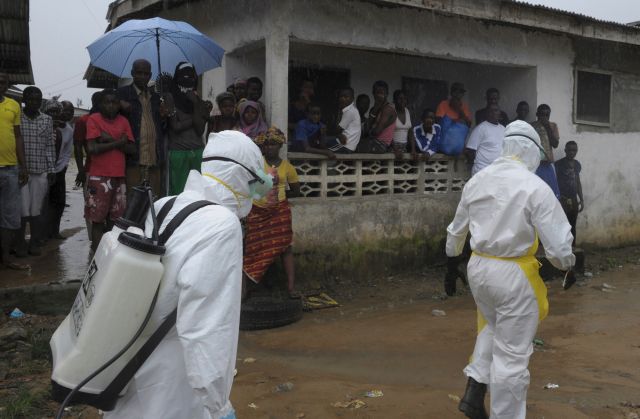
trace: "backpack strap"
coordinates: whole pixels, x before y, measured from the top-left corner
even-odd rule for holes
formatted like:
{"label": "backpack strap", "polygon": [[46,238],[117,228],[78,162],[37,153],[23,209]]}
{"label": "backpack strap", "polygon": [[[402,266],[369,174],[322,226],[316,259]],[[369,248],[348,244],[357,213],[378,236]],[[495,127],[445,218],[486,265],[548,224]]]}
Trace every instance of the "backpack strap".
{"label": "backpack strap", "polygon": [[[159,238],[159,245],[165,245],[165,244],[174,232],[190,214],[194,212],[203,207],[216,204],[209,201],[201,200],[192,203],[183,208],[168,224],[160,235]],[[162,209],[166,208],[166,204]]]}
{"label": "backpack strap", "polygon": [[[177,316],[177,306],[163,321],[150,337],[136,353],[104,391],[99,395],[102,400],[117,399],[120,393],[125,387],[163,339],[176,322]],[[203,200],[194,202],[186,206],[171,220],[160,236],[159,240],[159,244],[164,245],[175,231],[186,219],[189,215],[203,207],[216,204],[212,202]],[[158,224],[162,222],[175,202],[175,196],[161,208],[158,218]],[[162,221],[159,219],[162,215]]]}
{"label": "backpack strap", "polygon": [[170,198],[163,206],[158,213],[156,218],[157,222],[158,228],[161,226],[169,212],[172,208],[175,203],[177,196],[173,196],[175,197]]}

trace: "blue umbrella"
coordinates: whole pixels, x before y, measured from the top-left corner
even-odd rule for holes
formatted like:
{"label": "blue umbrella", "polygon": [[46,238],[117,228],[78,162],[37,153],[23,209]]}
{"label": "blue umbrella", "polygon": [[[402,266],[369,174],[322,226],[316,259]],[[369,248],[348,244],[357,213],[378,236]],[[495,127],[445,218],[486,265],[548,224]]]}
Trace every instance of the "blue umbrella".
{"label": "blue umbrella", "polygon": [[156,17],[144,20],[129,20],[103,35],[87,47],[92,65],[120,77],[130,77],[131,66],[135,60],[144,59],[151,63],[152,71],[152,77],[156,77],[161,73],[163,68],[172,70],[180,61],[187,61],[193,64],[198,74],[214,68],[220,67],[224,51],[219,45],[187,23],[179,21],[171,21]]}

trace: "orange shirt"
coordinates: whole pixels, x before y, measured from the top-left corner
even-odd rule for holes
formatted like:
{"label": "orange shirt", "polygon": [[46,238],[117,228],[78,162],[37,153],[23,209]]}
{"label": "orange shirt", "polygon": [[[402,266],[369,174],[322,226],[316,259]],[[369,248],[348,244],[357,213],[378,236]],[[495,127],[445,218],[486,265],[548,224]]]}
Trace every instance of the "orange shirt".
{"label": "orange shirt", "polygon": [[[437,108],[436,113],[436,117],[441,118],[446,115],[451,119],[455,121],[460,119],[458,112],[452,109],[450,106],[449,99],[440,102]],[[471,114],[468,105],[464,102],[462,102],[462,110],[467,117],[471,122]]]}

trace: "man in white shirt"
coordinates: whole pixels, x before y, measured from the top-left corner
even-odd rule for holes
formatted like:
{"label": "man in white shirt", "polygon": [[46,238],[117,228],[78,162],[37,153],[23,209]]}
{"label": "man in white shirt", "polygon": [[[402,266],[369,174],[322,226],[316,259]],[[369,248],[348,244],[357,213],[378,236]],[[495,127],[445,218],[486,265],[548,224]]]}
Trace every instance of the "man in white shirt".
{"label": "man in white shirt", "polygon": [[479,124],[472,132],[468,140],[465,151],[468,160],[473,161],[472,176],[484,168],[489,165],[501,155],[502,149],[505,127],[499,123],[501,112],[497,104],[491,104],[487,109],[486,115],[487,120]]}
{"label": "man in white shirt", "polygon": [[340,90],[338,100],[342,112],[338,127],[339,134],[335,142],[330,141],[326,144],[331,151],[339,153],[351,153],[355,151],[360,140],[361,132],[361,121],[359,112],[354,104],[354,90],[350,87],[346,87]]}

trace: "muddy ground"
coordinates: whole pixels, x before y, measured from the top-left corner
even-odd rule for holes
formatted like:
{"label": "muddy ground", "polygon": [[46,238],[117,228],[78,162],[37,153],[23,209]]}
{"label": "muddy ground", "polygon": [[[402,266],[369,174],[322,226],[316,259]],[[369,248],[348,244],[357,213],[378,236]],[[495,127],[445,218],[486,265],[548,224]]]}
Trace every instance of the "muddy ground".
{"label": "muddy ground", "polygon": [[[324,284],[322,289],[341,303],[340,307],[306,313],[301,322],[278,329],[252,332],[241,332],[236,377],[231,397],[239,418],[283,419],[288,418],[462,418],[457,409],[457,398],[463,394],[466,379],[461,373],[473,348],[475,333],[475,310],[472,296],[463,288],[456,297],[446,299],[441,290],[442,267],[432,267],[421,272],[375,278],[365,282],[354,283],[345,278]],[[532,356],[530,368],[532,377],[528,400],[528,417],[538,419],[620,418],[629,419],[640,417],[640,246],[614,250],[586,252],[586,276],[568,292],[562,291],[558,280],[549,282],[550,316],[541,324],[537,336],[544,341]],[[63,221],[65,241],[48,243],[43,256],[26,259],[34,268],[29,274],[0,271],[0,290],[3,294],[2,309],[7,313],[17,304],[28,314],[21,320],[2,318],[0,322],[18,322],[28,330],[29,358],[11,363],[0,375],[0,418],[51,418],[57,406],[48,399],[50,365],[48,339],[70,305],[74,292],[22,296],[9,289],[19,286],[78,280],[83,276],[88,260],[87,233],[82,227],[80,190],[69,190],[70,206]],[[74,407],[65,417],[94,419],[101,417],[92,408]],[[383,396],[374,398],[363,397],[364,392],[379,390]],[[432,316],[433,309],[445,311],[445,317]],[[318,284],[307,284],[307,292],[316,292]],[[558,384],[557,389],[543,389],[546,383]],[[351,407],[335,407],[346,403],[351,402]],[[358,399],[366,405],[357,408]]]}
{"label": "muddy ground", "polygon": [[[236,377],[231,398],[240,418],[462,418],[456,409],[457,398],[464,391],[465,379],[461,372],[473,347],[475,332],[475,312],[472,297],[463,288],[455,298],[442,299],[440,280],[443,268],[433,268],[420,273],[374,279],[367,283],[352,284],[334,283],[327,291],[341,303],[340,307],[306,313],[301,322],[278,329],[241,333]],[[558,280],[549,282],[550,315],[542,324],[537,335],[545,342],[533,354],[530,367],[532,377],[528,400],[528,418],[637,418],[640,413],[640,297],[640,247],[587,254],[587,270],[594,276],[585,278],[569,291],[562,291]],[[56,404],[47,401],[49,364],[46,344],[48,335],[63,316],[31,315],[21,321],[30,331],[34,359],[13,365],[7,377],[0,382],[0,417],[52,417]],[[68,417],[99,418],[94,410],[74,407]],[[366,404],[359,408],[333,406],[359,399]],[[365,392],[379,389],[383,395],[376,398],[364,397]],[[432,316],[433,309],[445,310],[445,317]],[[546,383],[559,384],[558,389],[543,389]],[[275,387],[286,383],[288,388],[279,392]]]}

